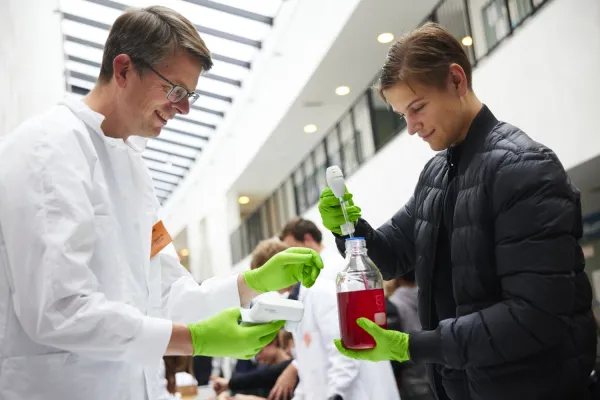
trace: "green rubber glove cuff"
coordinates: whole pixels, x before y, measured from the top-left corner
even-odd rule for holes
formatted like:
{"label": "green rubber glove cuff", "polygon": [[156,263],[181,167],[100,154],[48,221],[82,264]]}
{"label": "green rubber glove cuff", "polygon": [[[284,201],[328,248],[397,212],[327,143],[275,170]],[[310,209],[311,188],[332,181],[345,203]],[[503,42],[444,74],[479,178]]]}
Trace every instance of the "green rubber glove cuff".
{"label": "green rubber glove cuff", "polygon": [[386,331],[390,333],[389,338],[389,347],[391,356],[391,360],[401,362],[410,361],[409,348],[409,344],[410,336],[405,333],[397,331]]}
{"label": "green rubber glove cuff", "polygon": [[201,349],[203,346],[203,330],[201,324],[187,324],[190,331],[192,345],[193,347],[193,355],[196,356],[201,355]]}
{"label": "green rubber glove cuff", "polygon": [[253,290],[259,293],[265,293],[269,291],[260,283],[260,280],[258,276],[257,278],[256,272],[258,272],[258,268],[254,270],[249,270],[244,272],[243,275],[244,280],[248,286],[249,287]]}

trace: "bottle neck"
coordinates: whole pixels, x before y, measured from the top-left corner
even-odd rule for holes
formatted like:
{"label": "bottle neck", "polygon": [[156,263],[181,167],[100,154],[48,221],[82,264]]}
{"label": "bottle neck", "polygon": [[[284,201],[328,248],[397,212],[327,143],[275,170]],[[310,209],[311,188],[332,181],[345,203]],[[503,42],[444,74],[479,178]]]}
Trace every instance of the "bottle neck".
{"label": "bottle neck", "polygon": [[346,240],[346,256],[352,256],[367,255],[367,249],[365,240],[361,238],[352,238]]}

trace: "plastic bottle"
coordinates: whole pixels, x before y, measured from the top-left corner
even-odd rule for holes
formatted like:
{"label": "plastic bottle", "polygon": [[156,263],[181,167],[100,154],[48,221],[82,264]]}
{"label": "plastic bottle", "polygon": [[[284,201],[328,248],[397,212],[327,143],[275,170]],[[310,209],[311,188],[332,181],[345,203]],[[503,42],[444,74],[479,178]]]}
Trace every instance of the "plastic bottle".
{"label": "plastic bottle", "polygon": [[357,319],[363,317],[369,319],[385,329],[387,328],[387,320],[382,276],[375,264],[368,256],[365,239],[357,237],[346,239],[346,259],[345,269],[337,274],[337,294],[340,330],[342,342],[345,348],[358,350],[363,349],[369,349],[375,347],[375,341],[369,334],[356,323]]}

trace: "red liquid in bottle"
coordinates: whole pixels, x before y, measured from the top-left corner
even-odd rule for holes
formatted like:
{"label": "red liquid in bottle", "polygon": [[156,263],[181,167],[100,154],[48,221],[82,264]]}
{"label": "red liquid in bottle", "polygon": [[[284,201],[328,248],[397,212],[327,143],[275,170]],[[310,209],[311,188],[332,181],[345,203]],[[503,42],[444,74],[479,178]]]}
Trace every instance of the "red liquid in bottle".
{"label": "red liquid in bottle", "polygon": [[350,349],[369,349],[375,347],[375,342],[372,336],[359,326],[356,322],[357,319],[363,317],[369,319],[385,329],[387,329],[387,324],[384,291],[381,289],[373,289],[371,290],[364,290],[338,293],[338,306],[341,338],[345,348]]}

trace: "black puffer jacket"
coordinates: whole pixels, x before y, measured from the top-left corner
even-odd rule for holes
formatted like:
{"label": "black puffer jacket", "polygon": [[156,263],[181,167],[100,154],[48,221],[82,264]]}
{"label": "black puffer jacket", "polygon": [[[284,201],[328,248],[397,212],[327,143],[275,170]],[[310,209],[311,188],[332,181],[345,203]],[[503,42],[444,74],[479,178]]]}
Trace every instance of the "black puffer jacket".
{"label": "black puffer jacket", "polygon": [[[452,400],[585,399],[588,380],[594,364],[596,343],[595,324],[591,309],[592,293],[589,281],[584,271],[584,258],[578,241],[582,233],[582,226],[579,193],[572,185],[560,162],[552,151],[532,140],[518,128],[496,120],[485,105],[473,122],[462,147],[461,161],[453,183],[456,196],[450,230],[453,293],[456,304],[456,318],[432,322],[432,283],[434,279],[436,246],[448,183],[448,151],[440,152],[425,166],[411,200],[377,231],[360,218],[355,235],[366,237],[369,255],[380,269],[385,279],[397,277],[414,268],[419,289],[419,316],[425,332],[410,335],[410,353],[414,358],[441,365],[451,372],[452,379],[444,379],[443,385]],[[337,237],[338,247],[343,254],[345,239]]]}

